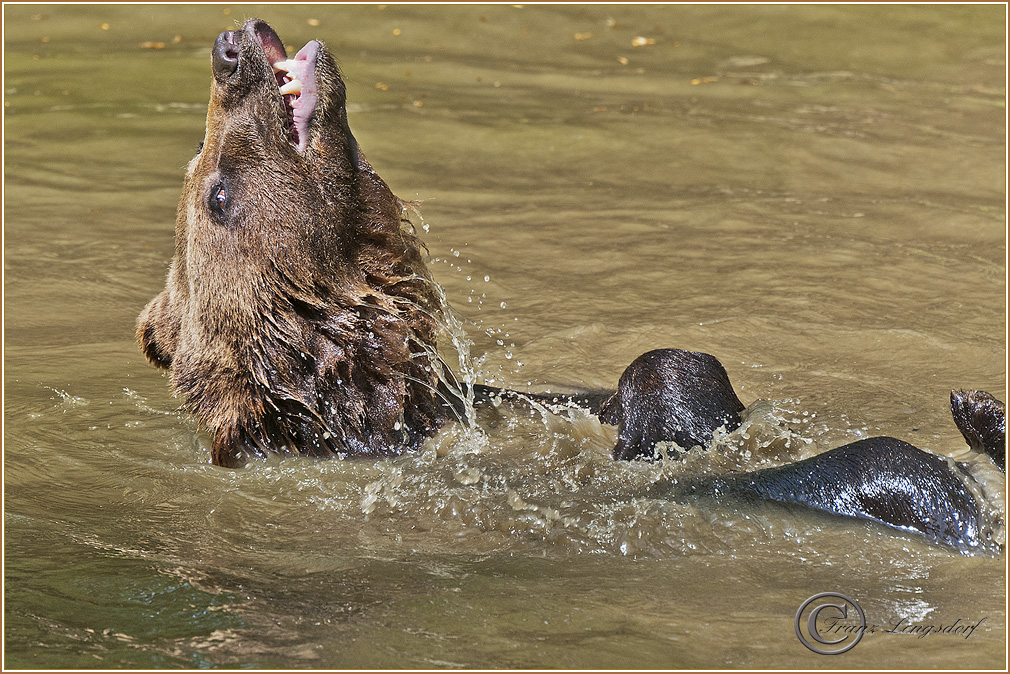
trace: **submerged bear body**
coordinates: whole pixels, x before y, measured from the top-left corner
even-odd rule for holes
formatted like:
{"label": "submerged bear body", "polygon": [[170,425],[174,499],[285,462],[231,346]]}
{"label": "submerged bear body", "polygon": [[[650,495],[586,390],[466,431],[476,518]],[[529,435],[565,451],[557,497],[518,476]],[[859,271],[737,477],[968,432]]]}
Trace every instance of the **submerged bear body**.
{"label": "submerged bear body", "polygon": [[[176,221],[176,248],[164,290],[149,303],[138,318],[137,339],[152,364],[170,370],[173,390],[213,436],[211,463],[230,468],[270,453],[322,456],[386,456],[416,448],[447,422],[462,416],[462,398],[470,394],[477,403],[500,396],[546,398],[474,385],[468,390],[447,386],[453,375],[439,360],[436,338],[445,311],[401,202],[369,165],[348,127],[344,84],[334,59],[322,44],[312,40],[291,59],[271,27],[252,19],[239,30],[222,32],[212,48],[213,79],[204,142],[187,169]],[[965,486],[967,478],[951,462],[891,438],[873,438],[786,466],[682,485],[675,497],[726,492],[793,504],[919,532],[939,542],[969,551],[984,543],[977,500]],[[709,444],[717,430],[739,427],[743,408],[720,361],[705,353],[661,348],[638,357],[624,372],[614,392],[549,397],[580,405],[619,429],[614,459],[651,458],[659,441],[685,448]],[[1002,403],[981,392],[959,393],[951,399],[955,419],[970,446],[989,455],[1003,470],[1005,419]]]}

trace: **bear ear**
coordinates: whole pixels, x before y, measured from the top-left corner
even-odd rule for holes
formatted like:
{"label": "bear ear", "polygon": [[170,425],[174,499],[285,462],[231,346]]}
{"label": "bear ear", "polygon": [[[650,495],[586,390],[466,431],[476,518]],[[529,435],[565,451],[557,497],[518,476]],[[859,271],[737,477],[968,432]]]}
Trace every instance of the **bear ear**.
{"label": "bear ear", "polygon": [[179,329],[179,318],[174,309],[168,289],[165,289],[148,304],[138,318],[137,324],[136,337],[145,355],[154,365],[166,369],[171,367],[178,339]]}

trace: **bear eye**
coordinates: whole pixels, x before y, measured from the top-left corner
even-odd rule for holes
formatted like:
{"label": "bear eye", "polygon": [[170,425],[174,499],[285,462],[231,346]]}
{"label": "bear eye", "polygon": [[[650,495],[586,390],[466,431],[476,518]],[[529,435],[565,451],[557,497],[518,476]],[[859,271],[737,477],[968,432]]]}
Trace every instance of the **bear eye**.
{"label": "bear eye", "polygon": [[228,193],[224,182],[217,182],[210,189],[208,200],[208,206],[212,214],[216,216],[224,216],[226,208],[228,204]]}

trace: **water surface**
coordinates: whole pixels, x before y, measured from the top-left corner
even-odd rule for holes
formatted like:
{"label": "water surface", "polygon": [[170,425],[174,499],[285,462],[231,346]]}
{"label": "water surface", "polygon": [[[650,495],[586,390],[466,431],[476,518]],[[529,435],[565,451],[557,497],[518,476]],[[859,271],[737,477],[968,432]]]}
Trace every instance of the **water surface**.
{"label": "water surface", "polygon": [[[782,508],[670,503],[643,496],[649,484],[684,474],[747,469],[801,458],[862,437],[889,434],[958,460],[971,461],[946,407],[950,388],[980,388],[1006,396],[1005,9],[999,6],[71,6],[5,6],[4,347],[5,651],[7,667],[685,667],[1000,667],[1005,665],[1005,557],[966,557],[890,529]],[[710,453],[679,463],[612,463],[614,430],[584,416],[505,408],[484,415],[482,430],[449,429],[416,455],[385,461],[270,460],[236,472],[211,467],[207,441],[133,342],[135,316],[164,284],[183,169],[202,137],[210,79],[209,48],[218,32],[251,15],[267,19],[292,48],[321,37],[338,56],[347,79],[350,124],[370,160],[399,196],[422,201],[417,226],[428,246],[433,273],[466,327],[471,368],[479,379],[524,390],[611,387],[636,355],[659,346],[703,350],[721,358],[753,421]],[[829,590],[856,597],[872,623],[984,621],[969,639],[870,634],[844,656],[816,656],[795,639],[792,616],[806,597]]]}

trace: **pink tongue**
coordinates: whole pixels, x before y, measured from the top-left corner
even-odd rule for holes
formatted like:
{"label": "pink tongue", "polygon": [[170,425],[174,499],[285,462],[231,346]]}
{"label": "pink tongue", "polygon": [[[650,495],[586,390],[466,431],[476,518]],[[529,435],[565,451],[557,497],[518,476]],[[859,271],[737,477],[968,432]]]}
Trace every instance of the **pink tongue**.
{"label": "pink tongue", "polygon": [[291,59],[299,65],[291,74],[302,82],[301,94],[290,102],[293,113],[293,120],[294,128],[298,141],[298,150],[303,151],[307,145],[309,134],[309,123],[318,102],[318,87],[315,75],[315,66],[319,43],[313,40],[308,43]]}

